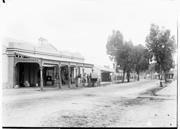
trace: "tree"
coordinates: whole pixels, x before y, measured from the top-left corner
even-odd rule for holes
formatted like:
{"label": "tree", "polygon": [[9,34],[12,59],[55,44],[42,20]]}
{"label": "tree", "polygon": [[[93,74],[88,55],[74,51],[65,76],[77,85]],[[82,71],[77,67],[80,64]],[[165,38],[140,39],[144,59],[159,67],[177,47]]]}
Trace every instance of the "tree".
{"label": "tree", "polygon": [[149,65],[149,58],[150,54],[149,56],[147,49],[146,51],[145,47],[140,44],[134,47],[134,69],[136,72],[138,76],[138,79],[137,79],[139,82],[139,76],[140,72],[147,70]]}
{"label": "tree", "polygon": [[[134,68],[134,47],[132,41],[127,41],[126,43],[125,41],[123,48],[124,52],[123,53],[119,53],[123,55],[121,58],[124,59],[124,67],[123,67],[125,72],[127,73],[127,82],[130,82],[130,74]],[[124,73],[123,75],[123,80],[124,78]]]}
{"label": "tree", "polygon": [[112,34],[112,35],[109,36],[108,40],[106,45],[107,53],[112,61],[116,62],[117,65],[120,65],[120,68],[123,69],[123,77],[122,82],[124,82],[125,68],[126,70],[125,65],[124,56],[126,56],[124,52],[123,45],[124,47],[123,43],[124,44],[123,36],[120,31],[116,31],[114,30]]}
{"label": "tree", "polygon": [[118,66],[119,64],[121,70],[122,69],[123,71],[123,75],[122,82],[124,82],[125,74],[126,72],[127,74],[127,80],[129,83],[130,79],[130,72],[132,71],[133,67],[133,45],[131,41],[126,42],[126,40],[121,47],[121,49],[118,49],[116,54],[115,59],[117,63]]}
{"label": "tree", "polygon": [[[161,74],[161,80],[163,74],[165,75],[173,66],[173,60],[172,55],[175,50],[175,43],[174,36],[171,36],[170,30],[162,28],[161,30],[158,25],[156,25],[152,24],[150,29],[150,33],[147,35],[146,40],[146,46],[150,54],[151,52],[157,63],[158,70],[156,67],[156,71]],[[165,76],[165,80],[166,82],[166,78]]]}
{"label": "tree", "polygon": [[108,41],[106,45],[107,54],[108,54],[111,60],[113,60],[117,54],[117,51],[121,49],[123,45],[124,40],[123,42],[123,36],[120,31],[115,31],[114,29],[112,35],[108,37]]}
{"label": "tree", "polygon": [[107,53],[109,56],[111,60],[115,61],[118,66],[120,66],[120,69],[124,70],[123,71],[123,75],[122,82],[124,82],[125,74],[127,71],[127,79],[129,83],[130,79],[130,71],[131,73],[133,66],[133,62],[132,64],[133,60],[132,55],[133,55],[132,51],[133,45],[131,41],[125,42],[123,39],[123,35],[119,32],[121,31],[113,31],[113,33],[110,37],[109,35],[108,41],[106,45]]}

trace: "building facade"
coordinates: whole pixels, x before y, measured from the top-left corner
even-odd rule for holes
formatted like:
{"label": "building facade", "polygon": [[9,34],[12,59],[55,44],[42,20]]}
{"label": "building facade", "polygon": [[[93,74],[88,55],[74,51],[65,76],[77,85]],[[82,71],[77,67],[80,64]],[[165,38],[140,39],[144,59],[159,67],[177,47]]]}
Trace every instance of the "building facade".
{"label": "building facade", "polygon": [[100,82],[112,82],[113,81],[113,77],[115,72],[114,70],[106,66],[103,66],[95,65],[93,69],[95,73],[97,73],[98,78]]}
{"label": "building facade", "polygon": [[37,45],[33,45],[29,43],[27,43],[16,41],[7,41],[3,47],[3,55],[2,66],[3,72],[2,70],[3,78],[3,88],[27,87],[40,87],[41,91],[46,86],[59,87],[60,89],[62,85],[66,85],[70,88],[73,85],[78,86],[77,78],[82,77],[84,74],[85,69],[91,69],[93,68],[93,64],[85,63],[85,60],[83,56],[82,56],[78,53],[72,53],[63,51],[59,51],[52,45],[46,41],[42,41],[42,39],[40,39],[40,43]]}

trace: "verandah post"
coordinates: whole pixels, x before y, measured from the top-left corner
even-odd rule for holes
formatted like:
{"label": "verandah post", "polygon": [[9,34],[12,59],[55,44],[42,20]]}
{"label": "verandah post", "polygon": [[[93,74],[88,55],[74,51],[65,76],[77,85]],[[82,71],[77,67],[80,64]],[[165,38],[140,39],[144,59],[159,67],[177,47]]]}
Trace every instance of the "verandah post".
{"label": "verandah post", "polygon": [[62,86],[61,73],[61,65],[59,65],[59,73],[58,71],[59,75],[59,88],[63,87]]}
{"label": "verandah post", "polygon": [[76,76],[76,80],[75,78],[76,82],[75,80],[76,84],[76,87],[78,87],[78,67],[77,64],[75,70]]}
{"label": "verandah post", "polygon": [[71,73],[70,65],[68,65],[68,87],[71,88],[71,82],[70,71]]}
{"label": "verandah post", "polygon": [[40,90],[43,91],[43,66],[40,66]]}

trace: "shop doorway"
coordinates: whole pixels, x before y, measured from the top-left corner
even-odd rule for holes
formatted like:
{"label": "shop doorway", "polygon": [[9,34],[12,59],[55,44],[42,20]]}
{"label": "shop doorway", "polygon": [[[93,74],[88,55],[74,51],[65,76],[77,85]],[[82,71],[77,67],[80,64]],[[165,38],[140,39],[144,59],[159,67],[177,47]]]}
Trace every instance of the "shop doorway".
{"label": "shop doorway", "polygon": [[36,87],[40,85],[40,73],[39,64],[37,63],[23,63],[19,62],[21,63],[17,63],[15,69],[15,81],[16,85],[18,85],[20,87]]}
{"label": "shop doorway", "polygon": [[61,75],[62,85],[68,85],[69,82],[70,81],[71,81],[71,84],[75,84],[75,69],[72,65],[70,68],[70,80],[68,76],[69,72],[68,74],[69,70],[68,72],[68,66],[67,65],[65,66],[61,66]]}
{"label": "shop doorway", "polygon": [[43,82],[44,86],[54,86],[55,79],[55,75],[53,74],[55,74],[54,67],[44,67],[43,70]]}

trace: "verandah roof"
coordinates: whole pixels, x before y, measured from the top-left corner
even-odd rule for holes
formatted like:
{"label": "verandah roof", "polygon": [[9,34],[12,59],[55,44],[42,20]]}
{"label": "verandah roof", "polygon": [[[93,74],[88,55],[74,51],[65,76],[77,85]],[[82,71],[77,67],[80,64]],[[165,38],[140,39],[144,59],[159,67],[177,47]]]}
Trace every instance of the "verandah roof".
{"label": "verandah roof", "polygon": [[92,65],[93,68],[93,65],[91,64],[86,63],[71,59],[64,58],[59,56],[59,57],[56,56],[44,55],[33,53],[18,52],[16,52],[16,54],[28,57],[36,58],[43,59],[51,60],[58,61],[67,62],[71,62],[76,63],[85,64],[85,66],[89,65],[87,66]]}

